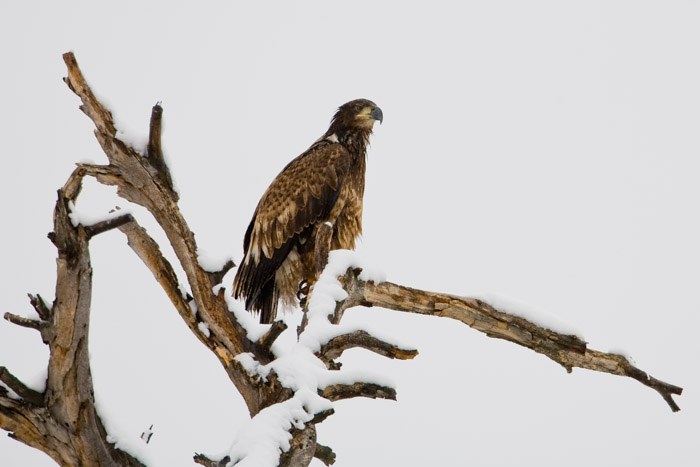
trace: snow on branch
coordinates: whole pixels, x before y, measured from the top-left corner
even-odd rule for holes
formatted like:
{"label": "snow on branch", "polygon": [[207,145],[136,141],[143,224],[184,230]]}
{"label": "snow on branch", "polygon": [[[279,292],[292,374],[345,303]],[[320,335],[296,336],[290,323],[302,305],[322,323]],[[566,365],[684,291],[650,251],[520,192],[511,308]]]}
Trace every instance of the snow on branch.
{"label": "snow on branch", "polygon": [[630,377],[655,390],[660,394],[674,412],[681,410],[671,396],[682,394],[682,388],[656,379],[632,365],[625,356],[588,349],[585,341],[574,335],[568,335],[560,333],[516,315],[500,311],[482,300],[419,290],[387,282],[366,281],[361,278],[362,269],[350,267],[339,280],[349,296],[340,302],[336,308],[344,310],[359,305],[370,307],[375,306],[405,312],[455,319],[491,337],[507,340],[542,354],[561,365],[569,372],[575,367],[622,376]]}

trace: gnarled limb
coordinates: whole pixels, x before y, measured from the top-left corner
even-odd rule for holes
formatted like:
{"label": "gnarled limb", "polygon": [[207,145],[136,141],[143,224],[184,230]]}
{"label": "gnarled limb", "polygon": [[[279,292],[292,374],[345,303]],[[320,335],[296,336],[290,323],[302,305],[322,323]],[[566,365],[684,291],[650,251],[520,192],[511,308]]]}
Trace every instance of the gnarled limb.
{"label": "gnarled limb", "polygon": [[500,311],[481,300],[419,290],[387,282],[377,284],[359,279],[360,270],[349,268],[345,275],[338,278],[348,293],[348,298],[337,305],[336,310],[361,305],[369,307],[374,306],[405,312],[455,319],[491,337],[504,339],[543,354],[562,366],[569,372],[576,367],[633,378],[645,385],[654,389],[664,398],[674,412],[680,410],[670,395],[682,394],[682,388],[657,380],[635,367],[623,355],[601,352],[588,349],[585,342],[573,335],[565,335],[540,326],[521,317]]}
{"label": "gnarled limb", "polygon": [[362,330],[358,330],[353,332],[336,336],[323,345],[316,355],[330,367],[333,360],[337,358],[347,349],[361,347],[388,358],[405,360],[413,358],[418,355],[418,351],[414,349],[403,349],[399,347],[383,341]]}
{"label": "gnarled limb", "polygon": [[82,226],[73,226],[68,205],[75,200],[80,190],[81,174],[75,171],[59,191],[54,216],[54,230],[50,237],[58,249],[56,292],[56,299],[49,309],[39,297],[29,297],[42,318],[39,327],[50,350],[46,388],[44,392],[32,390],[4,369],[0,376],[3,382],[19,396],[20,400],[12,400],[8,394],[0,394],[0,426],[11,432],[15,439],[43,451],[61,465],[130,466],[142,466],[138,460],[107,441],[105,430],[95,408],[88,354],[88,336],[92,278],[88,242],[90,236]]}
{"label": "gnarled limb", "polygon": [[[83,102],[81,108],[96,126],[96,137],[109,161],[107,166],[79,164],[85,175],[94,176],[100,183],[117,186],[118,195],[147,209],[163,229],[187,277],[199,321],[205,322],[210,336],[201,336],[201,330],[195,331],[192,325],[192,317],[187,318],[179,299],[169,285],[161,283],[181,315],[202,342],[212,350],[226,370],[230,378],[244,398],[252,415],[272,402],[260,396],[259,388],[238,365],[234,358],[238,354],[255,350],[246,336],[246,332],[232,316],[228,309],[223,294],[214,295],[212,276],[202,268],[198,261],[197,247],[194,236],[177,205],[178,196],[170,186],[159,140],[162,109],[158,104],[153,108],[149,140],[149,146],[152,157],[145,157],[117,137],[111,114],[96,98],[84,78],[72,53],[68,53],[63,56],[68,69],[67,83]],[[161,273],[162,259],[143,260],[158,279]],[[153,241],[140,253],[139,257],[162,257]],[[122,231],[130,229],[131,223],[123,226]]]}

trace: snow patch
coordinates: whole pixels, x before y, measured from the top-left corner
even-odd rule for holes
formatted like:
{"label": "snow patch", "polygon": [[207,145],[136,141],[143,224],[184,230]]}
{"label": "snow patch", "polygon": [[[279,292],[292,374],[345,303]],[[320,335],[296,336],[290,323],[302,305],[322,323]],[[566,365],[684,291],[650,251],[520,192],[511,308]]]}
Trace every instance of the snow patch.
{"label": "snow patch", "polygon": [[534,307],[530,305],[523,304],[511,299],[500,296],[489,294],[483,294],[479,295],[471,295],[475,298],[484,301],[498,310],[509,314],[523,318],[541,327],[566,335],[574,335],[583,340],[582,332],[571,324],[551,313]]}
{"label": "snow patch", "polygon": [[203,269],[208,272],[217,272],[222,270],[224,266],[231,258],[223,258],[210,253],[198,246],[197,251],[197,256],[198,262]]}
{"label": "snow patch", "polygon": [[4,382],[0,381],[0,388],[4,388],[7,392],[7,396],[12,399],[17,400],[22,400],[22,398],[9,387]]}
{"label": "snow patch", "polygon": [[147,448],[150,447],[141,438],[142,433],[138,430],[132,433],[125,430],[115,421],[119,420],[121,415],[118,411],[118,408],[103,406],[96,394],[95,401],[95,408],[101,419],[107,432],[106,440],[110,443],[114,444],[115,448],[123,450],[136,458],[145,465],[154,465],[156,462],[151,451]]}
{"label": "snow patch", "polygon": [[[362,267],[357,255],[353,252],[342,250],[330,252],[329,262],[321,276],[314,286],[309,299],[308,322],[302,335],[297,339],[297,324],[301,321],[302,313],[299,309],[279,316],[288,326],[271,347],[276,359],[264,365],[257,361],[252,353],[242,353],[234,357],[252,377],[267,380],[271,372],[274,372],[280,384],[294,392],[293,398],[264,409],[239,431],[229,453],[231,461],[228,465],[243,466],[277,466],[281,452],[289,451],[291,436],[289,430],[293,427],[300,429],[318,413],[332,408],[332,402],[318,395],[318,391],[331,385],[364,382],[393,387],[395,383],[385,375],[374,374],[369,371],[332,371],[315,355],[325,343],[336,336],[362,329],[373,335],[380,334],[372,330],[350,325],[332,325],[327,316],[333,313],[337,302],[348,297],[337,279],[351,267]],[[259,325],[257,317],[245,311],[241,303],[227,296],[229,308],[247,332],[249,340],[257,340],[269,329],[270,325]],[[367,280],[383,280],[383,275],[374,271],[366,275]]]}
{"label": "snow patch", "polygon": [[187,302],[189,306],[193,316],[195,317],[197,316],[198,308],[196,303],[194,299],[191,299]]}
{"label": "snow patch", "polygon": [[243,367],[249,375],[254,376],[260,376],[261,372],[259,370],[260,364],[255,358],[253,352],[248,352],[242,353],[234,357],[234,360],[238,361]]}
{"label": "snow patch", "polygon": [[79,225],[88,226],[119,217],[120,217],[126,214],[131,214],[130,210],[126,209],[122,209],[118,206],[105,213],[102,209],[100,212],[90,212],[86,209],[78,210],[75,204],[69,200],[68,205],[69,211],[68,215],[74,228]]}
{"label": "snow patch", "polygon": [[289,431],[292,427],[303,429],[305,423],[311,420],[315,414],[331,408],[331,403],[319,397],[311,390],[305,389],[296,392],[292,398],[288,400],[263,409],[245,425],[238,432],[229,454],[231,460],[229,464],[238,467],[274,467],[278,465],[281,453],[289,450],[292,437]]}
{"label": "snow patch", "polygon": [[608,350],[608,353],[615,354],[619,355],[623,357],[631,364],[635,366],[637,365],[636,362],[629,352],[625,350],[622,350],[618,348],[615,348]]}
{"label": "snow patch", "polygon": [[118,120],[113,112],[113,118],[117,130],[116,137],[135,150],[141,155],[143,156],[147,154],[148,141],[149,139],[147,134],[130,131],[128,132],[118,129],[125,126],[119,124]]}
{"label": "snow patch", "polygon": [[224,297],[226,301],[229,311],[234,314],[236,319],[246,331],[248,339],[254,342],[264,335],[269,329],[271,325],[258,323],[260,322],[258,316],[245,310],[243,303],[233,298],[230,293],[224,293]]}
{"label": "snow patch", "polygon": [[208,324],[204,322],[199,322],[198,325],[199,330],[208,338],[210,337],[210,330]]}

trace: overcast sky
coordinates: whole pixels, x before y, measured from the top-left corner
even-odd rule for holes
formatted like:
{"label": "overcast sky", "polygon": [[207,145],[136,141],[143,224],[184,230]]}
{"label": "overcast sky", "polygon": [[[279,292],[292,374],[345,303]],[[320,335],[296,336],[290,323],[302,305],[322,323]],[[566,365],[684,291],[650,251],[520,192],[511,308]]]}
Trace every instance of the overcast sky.
{"label": "overcast sky", "polygon": [[[683,411],[674,415],[655,392],[631,380],[574,369],[571,375],[541,355],[482,335],[457,322],[376,310],[351,310],[343,319],[371,324],[420,349],[415,361],[396,362],[355,350],[342,358],[346,367],[372,369],[396,381],[399,401],[352,400],[336,404],[336,414],[318,426],[319,442],[334,448],[338,466],[513,466],[621,466],[696,465],[698,426],[700,279],[700,162],[700,4],[688,1],[513,1],[475,2],[144,2],[140,1],[4,2],[0,6],[0,44],[3,62],[0,84],[4,216],[3,225],[2,311],[32,315],[26,292],[54,299],[56,249],[47,240],[56,193],[78,161],[106,161],[92,134],[92,123],[77,109],[78,99],[64,86],[62,53],[72,50],[97,95],[109,106],[126,138],[137,143],[145,139],[151,106],[161,100],[164,110],[164,146],[181,198],[180,205],[202,249],[210,258],[241,260],[243,234],[261,194],[280,169],[324,132],[336,107],[353,98],[367,97],[384,109],[384,124],[374,130],[368,162],[363,239],[357,251],[395,283],[465,295],[491,293],[549,312],[574,326],[595,350],[625,350],[645,372],[686,389],[677,400]],[[156,466],[190,466],[193,452],[224,453],[248,415],[243,402],[214,358],[189,332],[149,273],[116,230],[91,241],[94,286],[90,349],[97,403],[111,434],[132,436],[155,424],[148,455]],[[47,351],[36,332],[0,322],[0,363],[33,385],[45,370]],[[88,181],[77,210],[98,218],[116,205],[131,209],[114,191]],[[47,455],[1,436],[1,465],[53,466]],[[164,237],[140,209],[131,210],[159,241]]]}

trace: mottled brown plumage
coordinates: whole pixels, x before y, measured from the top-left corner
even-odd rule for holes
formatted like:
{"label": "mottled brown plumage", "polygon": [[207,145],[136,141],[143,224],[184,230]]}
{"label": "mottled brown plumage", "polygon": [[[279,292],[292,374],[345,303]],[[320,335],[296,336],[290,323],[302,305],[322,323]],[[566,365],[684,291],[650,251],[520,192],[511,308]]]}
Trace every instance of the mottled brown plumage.
{"label": "mottled brown plumage", "polygon": [[234,280],[233,296],[244,298],[247,310],[260,313],[261,323],[271,323],[275,318],[279,299],[287,305],[295,305],[300,283],[305,281],[312,285],[317,278],[314,252],[317,228],[328,221],[333,227],[330,249],[354,249],[356,240],[362,230],[362,212],[367,144],[375,121],[383,119],[382,110],[369,100],[359,99],[345,104],[338,109],[326,133],[305,152],[290,162],[273,181],[260,200],[244,237],[244,258]]}

